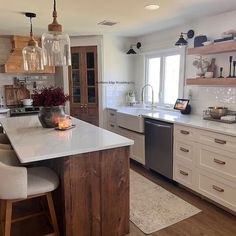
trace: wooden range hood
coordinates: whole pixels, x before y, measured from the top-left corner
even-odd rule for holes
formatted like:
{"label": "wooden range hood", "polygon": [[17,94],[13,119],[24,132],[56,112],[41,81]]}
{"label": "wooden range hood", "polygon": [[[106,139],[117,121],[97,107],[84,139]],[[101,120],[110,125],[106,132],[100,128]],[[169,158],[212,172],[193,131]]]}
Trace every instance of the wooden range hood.
{"label": "wooden range hood", "polygon": [[[26,74],[30,73],[24,70],[23,60],[22,49],[27,45],[30,38],[29,36],[13,36],[11,37],[12,45],[12,49],[8,58],[5,64],[1,65],[0,66],[0,72],[3,73],[20,73]],[[43,71],[37,71],[33,74],[51,74],[55,73],[55,67],[45,66]],[[39,43],[40,45],[40,40],[37,38],[35,38]]]}

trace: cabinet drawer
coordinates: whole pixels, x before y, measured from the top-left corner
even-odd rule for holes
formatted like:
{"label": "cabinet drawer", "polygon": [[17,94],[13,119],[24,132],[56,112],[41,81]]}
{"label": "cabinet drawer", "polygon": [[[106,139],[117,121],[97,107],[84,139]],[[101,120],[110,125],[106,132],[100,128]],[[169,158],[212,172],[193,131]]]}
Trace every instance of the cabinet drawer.
{"label": "cabinet drawer", "polygon": [[235,152],[236,154],[236,137],[220,134],[212,132],[200,130],[199,133],[198,138],[199,136],[199,142],[203,144],[208,145],[222,149],[227,150],[225,151]]}
{"label": "cabinet drawer", "polygon": [[217,202],[234,211],[236,211],[236,184],[213,175],[211,175],[204,173],[200,172],[198,175],[198,191],[202,194]]}
{"label": "cabinet drawer", "polygon": [[194,160],[194,143],[186,141],[180,141],[180,139],[178,139],[174,141],[174,158],[175,158],[180,161],[185,161],[189,163],[190,164],[192,164]]}
{"label": "cabinet drawer", "polygon": [[115,123],[116,123],[116,110],[112,109],[108,109],[108,121]]}
{"label": "cabinet drawer", "polygon": [[174,162],[174,170],[173,177],[174,175],[174,180],[184,185],[185,186],[190,187],[192,190],[194,185],[193,180],[193,170],[190,168],[184,166],[178,162]]}
{"label": "cabinet drawer", "polygon": [[206,170],[221,176],[227,178],[232,181],[233,180],[234,180],[236,184],[236,155],[233,153],[218,149],[208,146],[200,144],[199,147],[199,155],[197,155],[197,164],[199,168],[202,168]]}
{"label": "cabinet drawer", "polygon": [[109,122],[108,125],[108,130],[112,132],[117,132],[117,127],[115,123]]}
{"label": "cabinet drawer", "polygon": [[174,134],[175,136],[185,140],[187,139],[188,140],[192,140],[196,139],[196,130],[193,128],[185,126],[179,125],[174,125]]}

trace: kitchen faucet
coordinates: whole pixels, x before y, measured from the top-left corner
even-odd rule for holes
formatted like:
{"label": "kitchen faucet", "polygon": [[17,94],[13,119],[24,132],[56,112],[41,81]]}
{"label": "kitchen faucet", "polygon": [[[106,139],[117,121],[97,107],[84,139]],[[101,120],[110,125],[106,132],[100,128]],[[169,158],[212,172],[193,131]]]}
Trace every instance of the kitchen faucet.
{"label": "kitchen faucet", "polygon": [[150,88],[151,86],[152,94],[152,109],[154,106],[154,91],[153,87],[149,84],[145,84],[142,88],[141,99],[142,105],[144,102],[144,89],[149,86]]}

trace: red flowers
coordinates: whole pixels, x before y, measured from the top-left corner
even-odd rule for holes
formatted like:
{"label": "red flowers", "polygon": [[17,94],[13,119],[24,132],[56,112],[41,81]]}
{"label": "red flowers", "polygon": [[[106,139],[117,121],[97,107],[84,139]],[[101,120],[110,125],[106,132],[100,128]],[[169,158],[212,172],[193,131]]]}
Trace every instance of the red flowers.
{"label": "red flowers", "polygon": [[34,101],[34,105],[37,106],[49,107],[56,106],[64,105],[66,101],[70,100],[69,99],[69,96],[64,94],[64,92],[62,88],[58,87],[51,87],[47,88],[43,88],[42,90],[38,91],[34,91],[33,99]]}

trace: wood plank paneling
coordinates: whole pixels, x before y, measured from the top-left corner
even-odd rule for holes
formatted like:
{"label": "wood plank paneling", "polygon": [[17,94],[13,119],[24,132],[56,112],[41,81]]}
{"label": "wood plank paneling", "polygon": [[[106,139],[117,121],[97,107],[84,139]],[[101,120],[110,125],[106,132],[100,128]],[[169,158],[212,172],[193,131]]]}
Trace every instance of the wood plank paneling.
{"label": "wood plank paneling", "polygon": [[129,233],[129,147],[118,148],[83,154],[62,158],[54,159],[43,163],[54,170],[59,174],[61,181],[60,187],[54,194],[54,198],[61,234],[67,236],[108,236],[112,235],[117,236],[121,236]]}

